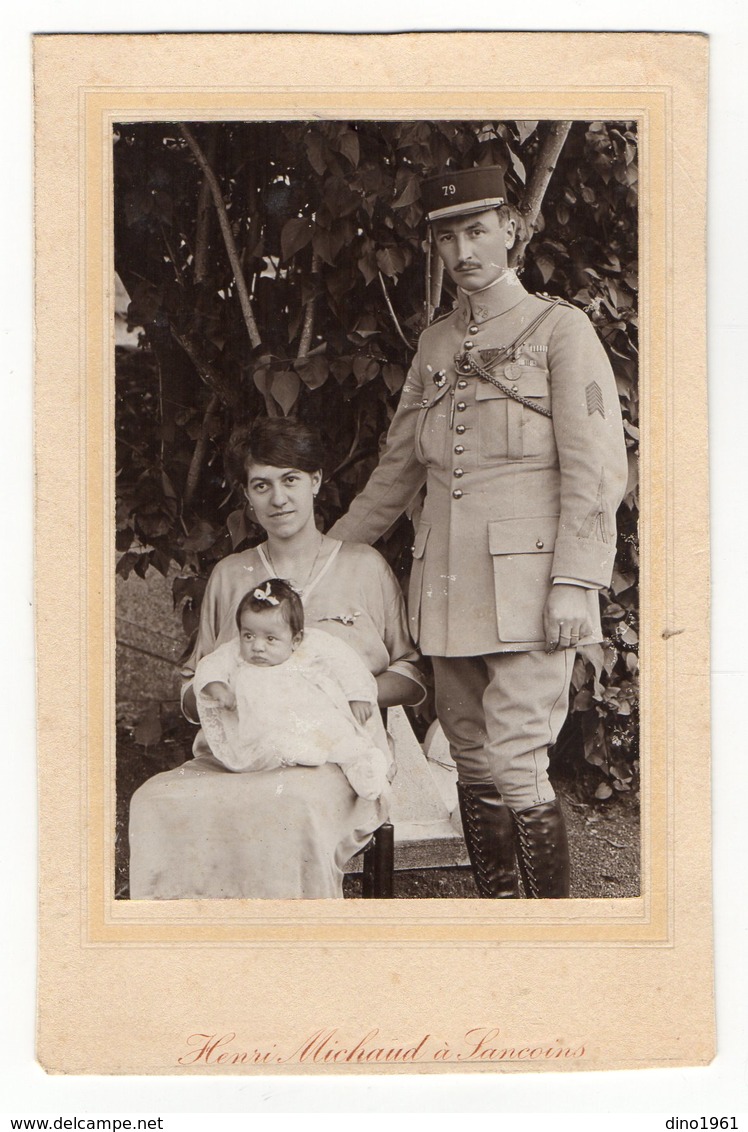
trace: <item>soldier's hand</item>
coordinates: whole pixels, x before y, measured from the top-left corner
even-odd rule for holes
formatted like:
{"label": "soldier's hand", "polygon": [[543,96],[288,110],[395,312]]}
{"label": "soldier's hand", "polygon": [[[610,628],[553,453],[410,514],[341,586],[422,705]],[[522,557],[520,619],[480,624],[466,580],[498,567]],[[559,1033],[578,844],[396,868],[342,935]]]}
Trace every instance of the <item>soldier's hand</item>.
{"label": "soldier's hand", "polygon": [[547,651],[552,652],[558,649],[575,648],[578,642],[592,631],[587,616],[586,588],[565,584],[552,585],[544,610],[543,620]]}

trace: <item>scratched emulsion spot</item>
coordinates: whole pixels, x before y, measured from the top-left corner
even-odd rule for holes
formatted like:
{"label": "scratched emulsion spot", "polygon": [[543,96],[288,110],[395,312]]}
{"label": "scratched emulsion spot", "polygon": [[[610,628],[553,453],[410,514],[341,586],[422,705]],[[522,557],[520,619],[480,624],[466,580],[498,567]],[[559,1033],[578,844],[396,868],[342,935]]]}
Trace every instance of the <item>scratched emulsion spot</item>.
{"label": "scratched emulsion spot", "polygon": [[663,640],[667,640],[674,636],[679,635],[685,632],[685,629],[666,629],[662,631],[661,636]]}

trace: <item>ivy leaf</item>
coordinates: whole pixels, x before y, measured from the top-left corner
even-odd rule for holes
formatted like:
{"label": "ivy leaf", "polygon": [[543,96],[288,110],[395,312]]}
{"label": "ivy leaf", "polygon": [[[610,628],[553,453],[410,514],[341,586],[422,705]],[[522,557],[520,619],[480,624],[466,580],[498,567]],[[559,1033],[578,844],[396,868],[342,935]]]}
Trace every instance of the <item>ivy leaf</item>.
{"label": "ivy leaf", "polygon": [[407,265],[405,254],[399,247],[387,247],[381,249],[376,252],[376,260],[380,270],[388,277],[394,277],[401,273]]}
{"label": "ivy leaf", "polygon": [[268,369],[265,365],[256,369],[253,374],[253,381],[257,388],[263,396],[267,396],[268,390]]}
{"label": "ivy leaf", "polygon": [[126,580],[141,556],[133,552],[127,552],[120,557],[116,566],[116,574]]}
{"label": "ivy leaf", "polygon": [[275,375],[272,387],[272,394],[287,417],[298,399],[301,383],[297,374],[291,371],[285,371]]}
{"label": "ivy leaf", "polygon": [[329,375],[329,366],[326,358],[321,356],[309,356],[295,360],[294,368],[307,388],[312,389],[320,388],[326,381]]}
{"label": "ivy leaf", "polygon": [[217,534],[216,529],[206,520],[202,519],[194,524],[183,544],[185,550],[200,552],[207,550],[215,541]]}
{"label": "ivy leaf", "polygon": [[405,372],[402,366],[387,364],[382,367],[382,376],[389,392],[393,394],[399,391],[404,383],[405,377]]}
{"label": "ivy leaf", "polygon": [[555,263],[553,259],[545,255],[540,254],[535,259],[535,263],[543,278],[543,282],[547,284],[555,272]]}
{"label": "ivy leaf", "polygon": [[379,371],[379,363],[372,359],[362,355],[358,355],[354,360],[353,365],[353,371],[359,386],[362,386],[375,378]]}
{"label": "ivy leaf", "polygon": [[517,120],[516,124],[519,135],[521,145],[523,145],[526,141],[535,131],[538,125],[538,120]]}
{"label": "ivy leaf", "polygon": [[330,266],[335,266],[335,259],[343,243],[343,235],[341,231],[333,232],[317,227],[314,233],[312,241],[314,252]]}
{"label": "ivy leaf", "polygon": [[595,699],[601,700],[603,698],[604,690],[601,683],[601,676],[605,666],[605,655],[602,646],[598,644],[592,644],[581,647],[579,651],[593,666],[594,670],[594,688],[593,692]]}
{"label": "ivy leaf", "polygon": [[619,633],[621,640],[628,645],[632,646],[638,643],[639,638],[635,630],[630,625],[625,625],[620,628]]}
{"label": "ivy leaf", "polygon": [[306,218],[291,218],[284,224],[281,234],[281,252],[283,261],[288,262],[296,253],[307,245],[312,238],[314,230],[313,222]]}
{"label": "ivy leaf", "polygon": [[359,271],[363,274],[367,287],[377,276],[378,272],[376,255],[373,250],[367,252],[357,260],[357,264]]}
{"label": "ivy leaf", "polygon": [[324,174],[327,168],[327,162],[325,158],[325,143],[319,134],[311,130],[305,137],[305,144],[309,161],[315,171],[321,176]]}
{"label": "ivy leaf", "polygon": [[414,174],[409,174],[405,182],[404,187],[397,198],[392,204],[392,208],[399,209],[415,203],[420,197],[420,187],[419,178]]}
{"label": "ivy leaf", "polygon": [[348,160],[354,169],[358,166],[360,158],[360,146],[357,133],[349,129],[341,136],[339,146],[340,151]]}
{"label": "ivy leaf", "polygon": [[573,701],[573,711],[587,711],[594,703],[593,697],[590,691],[584,688],[582,691],[578,692]]}

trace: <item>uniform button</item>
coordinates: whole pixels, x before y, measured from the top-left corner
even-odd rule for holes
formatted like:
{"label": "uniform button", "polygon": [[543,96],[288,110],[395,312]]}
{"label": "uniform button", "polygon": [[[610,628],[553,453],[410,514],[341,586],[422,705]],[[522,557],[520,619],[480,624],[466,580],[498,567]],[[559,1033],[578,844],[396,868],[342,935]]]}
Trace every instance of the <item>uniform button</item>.
{"label": "uniform button", "polygon": [[459,367],[462,373],[472,373],[472,368],[469,363],[465,363]]}
{"label": "uniform button", "polygon": [[536,542],[536,546],[539,550],[544,548],[544,544],[543,540],[539,539]]}
{"label": "uniform button", "polygon": [[467,388],[468,382],[464,379],[460,379],[457,383],[457,388],[459,389],[463,389]]}
{"label": "uniform button", "polygon": [[454,453],[459,455],[463,454],[465,450],[463,445],[459,444],[457,445],[456,445],[454,449]]}
{"label": "uniform button", "polygon": [[463,424],[457,424],[456,427],[456,432],[459,434],[464,434],[466,430],[466,426]]}
{"label": "uniform button", "polygon": [[518,391],[518,387],[516,384],[512,386],[512,391],[515,393],[519,392]]}
{"label": "uniform button", "polygon": [[456,468],[453,472],[454,477],[459,478],[461,478],[464,474],[464,472],[462,468]]}
{"label": "uniform button", "polygon": [[464,348],[467,350],[472,350],[474,345],[473,341],[467,340],[464,343]]}
{"label": "uniform button", "polygon": [[476,325],[471,325],[469,328],[469,333],[473,334],[477,334],[479,331],[479,327]]}
{"label": "uniform button", "polygon": [[452,492],[453,498],[458,499],[462,498],[463,494],[462,490],[458,488],[459,489],[456,489]]}
{"label": "uniform button", "polygon": [[456,408],[458,412],[464,412],[467,406],[464,401],[461,401],[456,404]]}

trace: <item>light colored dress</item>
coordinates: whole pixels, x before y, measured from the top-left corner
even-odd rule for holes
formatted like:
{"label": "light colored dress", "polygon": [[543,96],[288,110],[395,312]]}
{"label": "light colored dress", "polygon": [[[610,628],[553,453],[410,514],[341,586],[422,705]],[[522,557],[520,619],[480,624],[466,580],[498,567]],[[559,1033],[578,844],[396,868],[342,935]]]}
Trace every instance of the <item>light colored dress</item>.
{"label": "light colored dress", "polygon": [[[340,766],[357,795],[375,801],[388,788],[389,749],[377,703],[377,683],[351,646],[314,627],[304,632],[303,639],[285,661],[275,665],[259,665],[243,660],[238,636],[199,660],[194,679],[194,690],[203,733],[216,759],[233,772],[249,772],[296,765],[317,766],[330,762]],[[214,681],[226,685],[235,695],[235,708],[226,709],[204,691]],[[367,702],[373,710],[365,726],[358,723],[350,710],[351,701]]]}
{"label": "light colored dress", "polygon": [[[328,763],[318,767],[291,766],[243,775],[230,773],[215,759],[201,730],[193,745],[194,758],[178,768],[152,777],[133,795],[130,812],[130,893],[132,899],[227,898],[341,898],[344,866],[387,817],[387,798],[370,801],[357,796],[338,766]],[[337,544],[302,596],[306,626],[319,628],[351,645],[374,677],[388,670],[420,682],[399,584],[383,558],[370,547],[354,543]],[[275,574],[260,547],[229,556],[215,566],[204,595],[196,646],[183,671],[189,683],[201,658],[236,636],[235,610],[245,593]]]}

